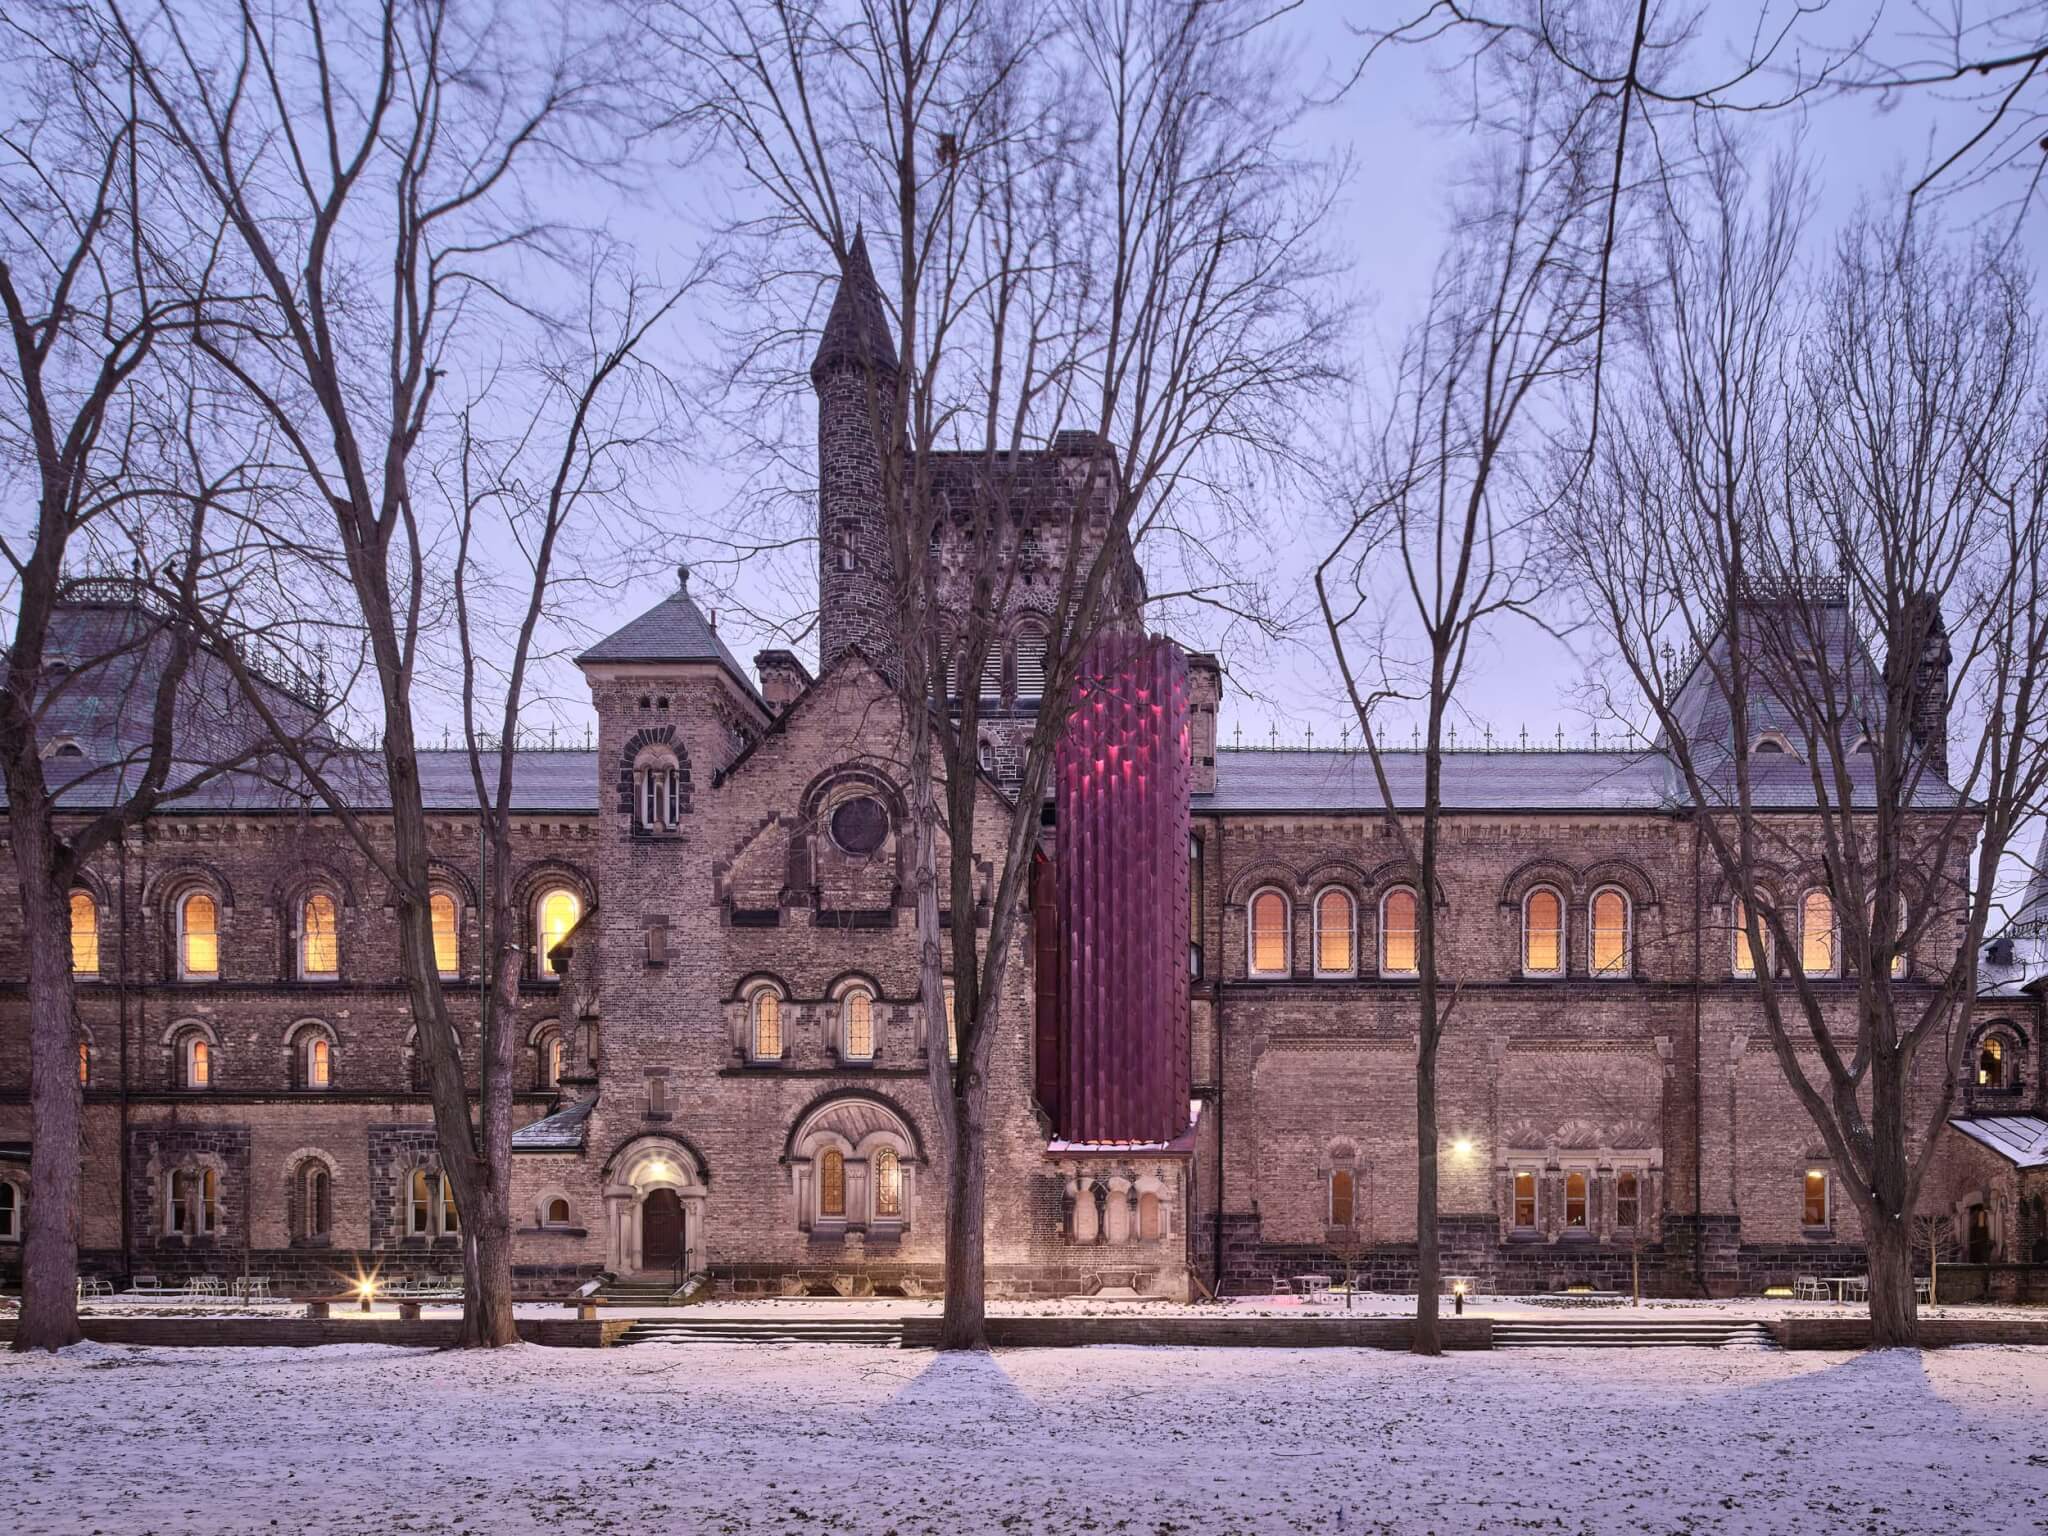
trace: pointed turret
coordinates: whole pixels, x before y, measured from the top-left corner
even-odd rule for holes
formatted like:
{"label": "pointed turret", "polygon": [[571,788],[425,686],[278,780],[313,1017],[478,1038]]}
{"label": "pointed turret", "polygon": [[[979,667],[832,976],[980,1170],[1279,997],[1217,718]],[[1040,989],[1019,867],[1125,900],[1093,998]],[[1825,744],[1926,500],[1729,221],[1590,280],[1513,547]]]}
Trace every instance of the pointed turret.
{"label": "pointed turret", "polygon": [[868,254],[863,233],[857,230],[842,270],[839,288],[824,326],[810,372],[814,387],[822,387],[824,378],[835,368],[872,369],[893,379],[900,367],[883,297]]}

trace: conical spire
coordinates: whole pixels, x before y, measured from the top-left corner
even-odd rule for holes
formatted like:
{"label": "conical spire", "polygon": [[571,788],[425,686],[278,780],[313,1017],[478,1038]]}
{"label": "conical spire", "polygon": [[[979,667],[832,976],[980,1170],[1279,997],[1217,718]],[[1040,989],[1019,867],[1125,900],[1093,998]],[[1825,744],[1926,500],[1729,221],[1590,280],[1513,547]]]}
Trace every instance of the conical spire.
{"label": "conical spire", "polygon": [[815,386],[834,367],[875,368],[894,374],[899,370],[898,358],[881,291],[865,247],[864,235],[858,228],[842,270],[839,288],[825,324],[810,371]]}

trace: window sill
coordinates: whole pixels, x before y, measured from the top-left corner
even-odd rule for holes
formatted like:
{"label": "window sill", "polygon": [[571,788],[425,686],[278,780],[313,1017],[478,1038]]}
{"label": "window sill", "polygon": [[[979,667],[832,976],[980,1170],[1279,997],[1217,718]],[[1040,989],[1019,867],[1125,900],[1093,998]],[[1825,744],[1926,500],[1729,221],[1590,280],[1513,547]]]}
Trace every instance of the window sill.
{"label": "window sill", "polygon": [[1836,1240],[1835,1230],[1831,1226],[1823,1227],[1801,1226],[1800,1233],[1802,1240],[1810,1242],[1832,1242]]}

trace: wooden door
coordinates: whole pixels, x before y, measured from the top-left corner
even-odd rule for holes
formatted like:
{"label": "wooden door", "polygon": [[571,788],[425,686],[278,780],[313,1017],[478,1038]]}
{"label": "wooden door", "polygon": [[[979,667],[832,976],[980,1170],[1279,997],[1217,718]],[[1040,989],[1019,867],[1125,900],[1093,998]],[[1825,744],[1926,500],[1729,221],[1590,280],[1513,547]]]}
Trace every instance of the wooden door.
{"label": "wooden door", "polygon": [[1982,1264],[1990,1262],[1991,1254],[1991,1244],[1987,1208],[1982,1205],[1973,1205],[1968,1212],[1967,1237],[1967,1253],[1969,1263]]}
{"label": "wooden door", "polygon": [[673,1270],[683,1256],[683,1213],[679,1197],[673,1190],[659,1189],[647,1195],[642,1208],[642,1250],[643,1268]]}

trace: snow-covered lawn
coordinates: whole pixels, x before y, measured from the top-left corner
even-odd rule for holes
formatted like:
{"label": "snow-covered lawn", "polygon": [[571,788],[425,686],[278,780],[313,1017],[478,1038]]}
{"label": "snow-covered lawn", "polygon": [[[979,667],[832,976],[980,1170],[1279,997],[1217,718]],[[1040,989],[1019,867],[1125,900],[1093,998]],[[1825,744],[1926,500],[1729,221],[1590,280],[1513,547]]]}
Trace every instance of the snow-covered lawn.
{"label": "snow-covered lawn", "polygon": [[847,1346],[647,1346],[605,1351],[520,1348],[480,1357],[351,1345],[318,1350],[141,1350],[85,1345],[56,1357],[0,1357],[0,1411],[13,1529],[25,1533],[155,1533],[807,1532],[822,1535],[1074,1532],[1224,1536],[1232,1532],[2021,1532],[2048,1525],[2048,1351],[2000,1347],[1845,1355],[1676,1350],[1496,1352],[1423,1362],[1385,1351],[1093,1348],[958,1357]]}

